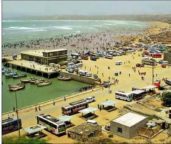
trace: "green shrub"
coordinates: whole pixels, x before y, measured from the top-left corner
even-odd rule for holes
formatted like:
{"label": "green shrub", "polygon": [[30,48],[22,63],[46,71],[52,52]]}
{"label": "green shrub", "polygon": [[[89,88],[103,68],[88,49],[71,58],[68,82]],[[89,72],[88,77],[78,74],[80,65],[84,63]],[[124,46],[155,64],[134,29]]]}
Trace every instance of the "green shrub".
{"label": "green shrub", "polygon": [[42,139],[31,138],[23,137],[18,138],[12,137],[5,137],[7,138],[3,138],[2,141],[3,144],[47,144],[46,140]]}

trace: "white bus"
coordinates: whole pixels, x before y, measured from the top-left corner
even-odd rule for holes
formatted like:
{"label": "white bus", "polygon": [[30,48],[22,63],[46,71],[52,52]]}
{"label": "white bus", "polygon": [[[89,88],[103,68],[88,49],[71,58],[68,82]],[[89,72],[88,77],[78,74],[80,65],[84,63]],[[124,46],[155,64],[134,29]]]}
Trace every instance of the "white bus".
{"label": "white bus", "polygon": [[132,101],[133,97],[133,94],[131,93],[125,93],[120,91],[116,91],[118,92],[115,92],[115,98],[118,99],[124,100],[127,101]]}
{"label": "white bus", "polygon": [[66,124],[62,121],[61,121],[58,119],[49,115],[48,115],[41,114],[37,116],[37,124],[38,124],[42,125],[46,127],[45,130],[46,130],[56,135],[58,135],[65,134],[66,132]]}

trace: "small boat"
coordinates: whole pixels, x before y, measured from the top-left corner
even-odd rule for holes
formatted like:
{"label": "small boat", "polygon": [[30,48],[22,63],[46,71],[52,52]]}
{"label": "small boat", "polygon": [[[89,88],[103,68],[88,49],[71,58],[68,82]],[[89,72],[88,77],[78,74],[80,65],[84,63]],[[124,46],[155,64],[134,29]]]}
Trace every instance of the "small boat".
{"label": "small boat", "polygon": [[12,91],[17,91],[25,88],[25,84],[21,83],[20,83],[13,85],[9,85],[9,90]]}
{"label": "small boat", "polygon": [[39,80],[35,78],[30,78],[29,82],[32,84],[37,84],[35,83]]}
{"label": "small boat", "polygon": [[67,81],[71,80],[71,77],[69,76],[58,76],[57,80],[58,78],[58,80]]}
{"label": "small boat", "polygon": [[4,74],[7,70],[3,67],[2,68],[2,74]]}
{"label": "small boat", "polygon": [[30,79],[23,79],[19,81],[23,82],[21,83],[30,83]]}
{"label": "small boat", "polygon": [[15,79],[25,77],[27,77],[27,74],[23,73],[24,74],[19,74],[13,75],[14,80]]}
{"label": "small boat", "polygon": [[5,77],[7,78],[11,78],[16,75],[18,74],[15,72],[8,72],[10,73],[5,73]]}
{"label": "small boat", "polygon": [[166,84],[171,86],[171,80],[166,79],[166,80],[163,81],[166,83]]}
{"label": "small boat", "polygon": [[38,83],[37,84],[38,87],[41,87],[51,85],[53,83],[50,81],[45,80],[43,81],[42,81]]}

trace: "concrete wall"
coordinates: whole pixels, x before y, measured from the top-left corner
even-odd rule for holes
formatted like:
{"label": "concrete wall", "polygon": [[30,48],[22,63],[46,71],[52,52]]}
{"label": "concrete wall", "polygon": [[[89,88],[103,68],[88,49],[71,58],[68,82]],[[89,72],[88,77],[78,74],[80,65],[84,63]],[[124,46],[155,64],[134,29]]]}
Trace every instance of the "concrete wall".
{"label": "concrete wall", "polygon": [[130,131],[129,130],[130,136],[130,138],[136,136],[139,129],[145,126],[148,120],[149,119],[144,119],[144,120],[138,123],[129,129]]}
{"label": "concrete wall", "polygon": [[[118,123],[112,121],[111,123],[111,127],[110,131],[117,135],[127,138],[131,138],[137,135],[138,130],[142,127],[145,126],[145,125],[147,121],[147,119],[144,119],[144,120],[131,127],[128,127],[124,125],[122,125]],[[122,128],[122,133],[118,132],[118,128]]]}
{"label": "concrete wall", "polygon": [[164,60],[168,61],[170,65],[171,63],[171,53],[164,53]]}
{"label": "concrete wall", "polygon": [[86,83],[91,84],[91,85],[98,84],[98,83],[95,79],[81,76],[74,74],[65,72],[61,72],[59,73],[65,76],[70,76],[73,80]]}
{"label": "concrete wall", "polygon": [[[118,123],[112,121],[111,124],[111,126],[110,131],[117,135],[120,135],[118,136],[129,138],[129,127],[122,125]],[[122,133],[118,132],[118,128],[122,128]]]}

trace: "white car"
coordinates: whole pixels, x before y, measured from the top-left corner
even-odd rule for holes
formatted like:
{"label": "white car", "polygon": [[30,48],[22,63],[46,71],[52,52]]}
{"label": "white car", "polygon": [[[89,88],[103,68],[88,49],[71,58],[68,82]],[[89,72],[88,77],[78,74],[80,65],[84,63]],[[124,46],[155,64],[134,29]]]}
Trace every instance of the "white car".
{"label": "white car", "polygon": [[95,124],[99,124],[94,120],[87,120],[87,123]]}
{"label": "white car", "polygon": [[91,96],[93,97],[88,97],[84,99],[89,103],[96,101],[95,98],[95,96]]}

